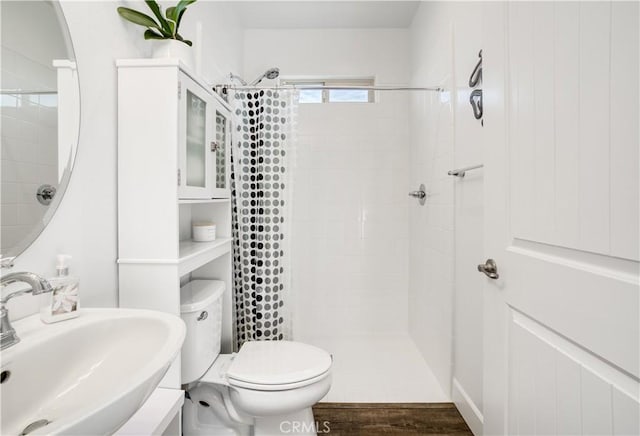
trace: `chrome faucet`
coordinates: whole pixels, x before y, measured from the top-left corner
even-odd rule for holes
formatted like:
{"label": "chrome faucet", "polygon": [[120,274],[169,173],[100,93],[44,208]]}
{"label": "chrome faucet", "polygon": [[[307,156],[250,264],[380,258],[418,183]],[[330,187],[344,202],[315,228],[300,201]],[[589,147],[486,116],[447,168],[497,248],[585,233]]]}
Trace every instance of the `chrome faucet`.
{"label": "chrome faucet", "polygon": [[13,292],[0,299],[0,349],[5,349],[19,342],[20,340],[10,323],[6,303],[12,298],[28,294],[37,295],[54,291],[48,281],[34,273],[24,272],[17,272],[5,275],[0,278],[0,290],[11,284],[21,282],[29,285],[31,289],[25,289]]}

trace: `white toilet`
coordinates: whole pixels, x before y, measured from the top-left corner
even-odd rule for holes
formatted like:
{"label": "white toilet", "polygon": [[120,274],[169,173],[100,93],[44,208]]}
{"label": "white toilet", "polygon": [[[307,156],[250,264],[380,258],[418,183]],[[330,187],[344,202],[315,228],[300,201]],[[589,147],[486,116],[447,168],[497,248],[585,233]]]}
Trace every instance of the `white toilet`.
{"label": "white toilet", "polygon": [[310,345],[289,341],[258,341],[245,343],[238,353],[228,355],[220,354],[222,307],[222,297],[225,287],[224,282],[212,280],[194,280],[181,289],[181,314],[187,326],[187,334],[182,350],[182,383],[187,386],[188,397],[185,401],[183,413],[183,434],[188,435],[276,435],[280,434],[297,435],[315,435],[316,431],[311,407],[328,392],[331,384],[332,357],[323,350]]}

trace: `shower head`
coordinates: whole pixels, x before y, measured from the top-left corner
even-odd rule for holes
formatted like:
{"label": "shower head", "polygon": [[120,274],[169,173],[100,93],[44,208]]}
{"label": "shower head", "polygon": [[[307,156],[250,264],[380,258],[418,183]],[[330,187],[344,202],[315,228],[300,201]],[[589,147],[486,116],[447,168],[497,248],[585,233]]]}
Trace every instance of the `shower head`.
{"label": "shower head", "polygon": [[280,72],[279,68],[272,68],[268,70],[267,70],[265,74],[266,78],[272,80],[278,77]]}
{"label": "shower head", "polygon": [[271,68],[266,71],[260,76],[249,84],[253,86],[258,84],[265,78],[272,80],[278,77],[279,75],[279,68]]}

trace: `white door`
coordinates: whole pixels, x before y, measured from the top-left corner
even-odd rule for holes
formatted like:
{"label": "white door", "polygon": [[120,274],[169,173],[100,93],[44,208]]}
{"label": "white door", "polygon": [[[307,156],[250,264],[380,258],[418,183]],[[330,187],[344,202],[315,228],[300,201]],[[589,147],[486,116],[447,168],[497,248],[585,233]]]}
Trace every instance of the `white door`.
{"label": "white door", "polygon": [[487,4],[483,13],[484,41],[485,255],[496,260],[499,279],[486,278],[484,294],[484,433],[489,434],[527,435],[545,434],[640,435],[638,395],[640,371],[638,202],[639,198],[638,73],[638,3],[515,2]]}
{"label": "white door", "polygon": [[178,185],[178,194],[180,199],[211,199],[216,176],[214,138],[215,116],[215,101],[212,95],[195,81],[184,73],[180,73],[179,86],[179,126],[178,149],[179,166]]}

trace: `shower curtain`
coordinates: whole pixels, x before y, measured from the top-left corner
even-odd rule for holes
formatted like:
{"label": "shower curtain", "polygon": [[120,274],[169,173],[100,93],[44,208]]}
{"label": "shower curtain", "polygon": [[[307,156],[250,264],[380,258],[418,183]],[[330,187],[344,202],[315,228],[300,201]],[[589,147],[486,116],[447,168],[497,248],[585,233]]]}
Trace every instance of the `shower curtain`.
{"label": "shower curtain", "polygon": [[289,182],[291,154],[294,150],[294,134],[297,93],[288,90],[255,89],[235,92],[235,123],[236,127],[231,156],[232,223],[233,241],[233,294],[235,310],[235,345],[237,350],[245,341],[258,340],[281,340],[290,338],[290,318],[287,302],[290,289],[289,261],[290,251],[288,246],[291,236],[289,230],[289,201],[291,189]]}

